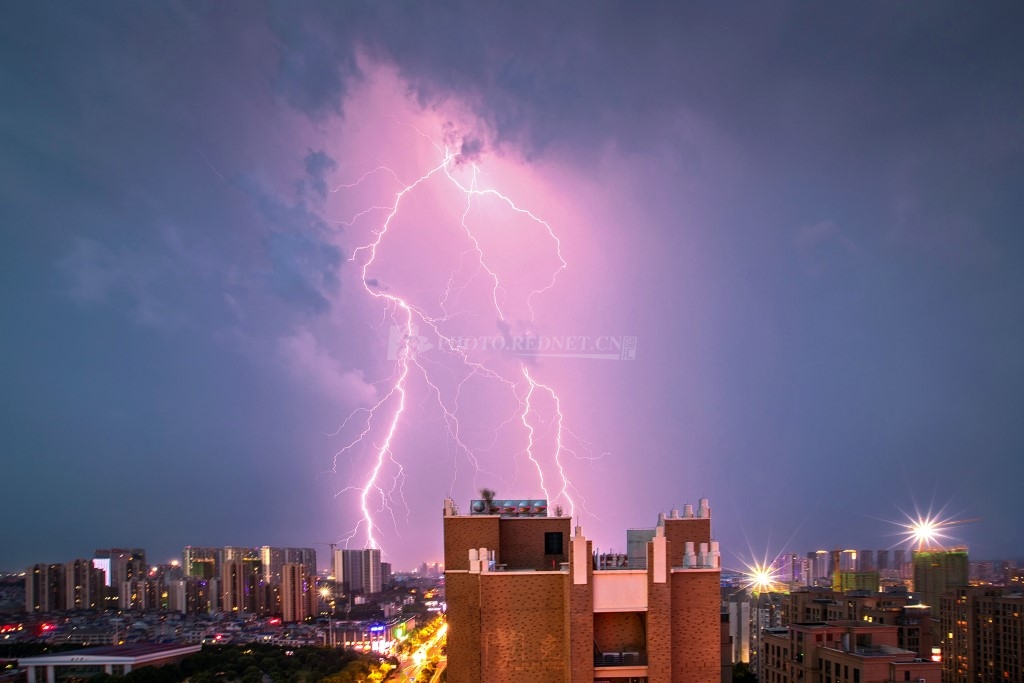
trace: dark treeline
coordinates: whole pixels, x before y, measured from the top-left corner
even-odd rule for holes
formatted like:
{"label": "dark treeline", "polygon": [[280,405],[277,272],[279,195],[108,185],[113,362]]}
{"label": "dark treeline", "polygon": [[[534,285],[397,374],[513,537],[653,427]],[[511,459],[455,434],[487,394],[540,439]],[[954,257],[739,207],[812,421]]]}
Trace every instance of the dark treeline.
{"label": "dark treeline", "polygon": [[[132,671],[123,676],[114,676],[102,673],[91,676],[88,683],[181,683],[187,679],[190,683],[227,683],[233,681],[244,683],[264,683],[267,678],[274,683],[353,683],[366,677],[381,661],[381,657],[335,648],[311,647],[293,648],[262,644],[204,646],[200,652],[185,658],[181,663],[159,667],[143,667]],[[5,655],[13,658],[51,653],[56,650],[52,648],[45,651],[21,652]]]}

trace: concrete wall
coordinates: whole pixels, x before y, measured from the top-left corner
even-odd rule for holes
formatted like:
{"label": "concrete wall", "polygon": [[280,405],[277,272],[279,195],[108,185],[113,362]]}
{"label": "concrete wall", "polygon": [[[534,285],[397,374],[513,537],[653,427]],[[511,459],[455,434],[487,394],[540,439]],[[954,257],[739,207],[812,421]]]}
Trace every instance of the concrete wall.
{"label": "concrete wall", "polygon": [[593,608],[594,612],[613,611],[630,611],[645,610],[647,603],[647,570],[610,570],[594,573],[594,587]]}

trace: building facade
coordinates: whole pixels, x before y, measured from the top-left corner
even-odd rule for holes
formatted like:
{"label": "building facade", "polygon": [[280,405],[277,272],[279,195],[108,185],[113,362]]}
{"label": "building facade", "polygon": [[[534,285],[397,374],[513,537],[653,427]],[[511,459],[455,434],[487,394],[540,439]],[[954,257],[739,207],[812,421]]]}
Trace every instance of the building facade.
{"label": "building facade", "polygon": [[660,519],[646,548],[646,567],[637,569],[624,562],[614,568],[598,569],[591,542],[565,517],[549,517],[543,500],[494,511],[460,516],[451,500],[444,501],[445,570],[448,611],[448,680],[452,683],[510,683],[529,680],[533,683],[721,683],[723,655],[727,659],[720,608],[720,558],[717,544],[711,537],[710,508],[704,498],[695,513],[691,506]]}
{"label": "building facade", "polygon": [[764,683],[891,683],[899,681],[912,681],[916,683],[942,683],[940,663],[923,659],[914,652],[900,648],[897,643],[897,627],[858,621],[792,623],[786,628],[771,629],[761,634],[765,656],[758,679]]}
{"label": "building facade", "polygon": [[64,594],[65,588],[63,564],[41,564],[34,565],[26,570],[25,594],[26,598],[26,613],[46,613],[62,609],[64,604]]}
{"label": "building facade", "polygon": [[333,560],[333,572],[337,585],[341,586],[343,593],[350,594],[370,595],[380,593],[383,588],[383,577],[380,550],[373,548],[366,549],[335,549]]}
{"label": "building facade", "polygon": [[950,589],[969,585],[969,562],[966,548],[933,548],[914,550],[912,555],[914,592],[918,595],[922,603],[937,609],[944,594]]}
{"label": "building facade", "polygon": [[1024,595],[1012,589],[993,587],[962,587],[950,590],[942,599],[941,608],[942,631],[945,635],[941,648],[944,683],[973,683],[977,681],[1024,681]]}
{"label": "building facade", "polygon": [[279,594],[281,606],[282,620],[286,623],[301,622],[311,617],[316,611],[315,579],[310,575],[305,565],[294,563],[285,563],[281,569],[281,578]]}
{"label": "building facade", "polygon": [[844,593],[820,589],[807,589],[789,594],[784,603],[784,624],[801,623],[819,623],[856,621],[871,624],[897,627],[897,647],[914,652],[919,658],[932,659],[933,645],[931,626],[931,608],[912,603],[912,597],[905,593],[883,593],[864,591],[856,591]]}

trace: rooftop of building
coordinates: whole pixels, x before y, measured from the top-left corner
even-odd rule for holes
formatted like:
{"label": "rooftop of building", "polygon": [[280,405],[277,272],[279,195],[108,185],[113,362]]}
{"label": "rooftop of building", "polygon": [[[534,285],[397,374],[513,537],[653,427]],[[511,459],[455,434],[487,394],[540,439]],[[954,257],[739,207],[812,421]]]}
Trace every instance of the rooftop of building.
{"label": "rooftop of building", "polygon": [[190,654],[199,650],[201,646],[195,645],[139,643],[121,645],[86,648],[59,653],[18,659],[21,665],[29,664],[42,665],[48,663],[56,663],[72,660],[78,662],[98,661],[102,660],[123,661],[134,661],[156,659],[173,656]]}
{"label": "rooftop of building", "polygon": [[830,645],[825,645],[823,649],[853,654],[862,657],[893,657],[902,656],[916,659],[918,653],[894,646],[884,645],[860,646],[849,649],[844,649],[840,644],[834,644]]}

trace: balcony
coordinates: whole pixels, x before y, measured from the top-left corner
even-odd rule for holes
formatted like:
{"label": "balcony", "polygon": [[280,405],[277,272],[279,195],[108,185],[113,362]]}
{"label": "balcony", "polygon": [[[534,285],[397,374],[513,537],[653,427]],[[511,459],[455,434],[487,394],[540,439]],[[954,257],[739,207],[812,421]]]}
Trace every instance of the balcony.
{"label": "balcony", "polygon": [[594,664],[595,668],[602,667],[630,667],[645,666],[648,664],[646,651],[630,650],[629,651],[596,653],[594,657]]}

